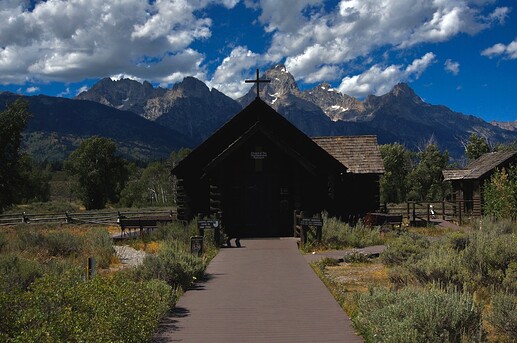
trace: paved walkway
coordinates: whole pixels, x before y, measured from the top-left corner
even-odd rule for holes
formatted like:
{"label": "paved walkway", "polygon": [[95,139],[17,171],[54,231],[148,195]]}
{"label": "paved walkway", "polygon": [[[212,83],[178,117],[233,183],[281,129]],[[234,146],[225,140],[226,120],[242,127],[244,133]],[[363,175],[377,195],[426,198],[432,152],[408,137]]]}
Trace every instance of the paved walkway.
{"label": "paved walkway", "polygon": [[193,289],[188,291],[179,301],[173,314],[164,321],[154,342],[312,342],[362,342],[362,338],[355,335],[349,319],[298,251],[295,239],[274,239],[246,240],[242,239],[242,248],[222,249],[207,268],[208,280],[200,283]]}

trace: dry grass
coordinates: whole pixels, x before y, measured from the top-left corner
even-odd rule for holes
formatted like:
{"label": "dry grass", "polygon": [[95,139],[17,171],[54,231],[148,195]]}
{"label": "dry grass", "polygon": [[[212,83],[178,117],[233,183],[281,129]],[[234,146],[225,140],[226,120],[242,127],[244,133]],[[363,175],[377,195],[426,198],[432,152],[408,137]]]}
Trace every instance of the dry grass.
{"label": "dry grass", "polygon": [[347,314],[352,318],[358,309],[356,300],[358,294],[366,292],[370,286],[385,287],[389,287],[388,270],[381,262],[376,259],[370,263],[341,263],[336,266],[327,266],[322,268],[316,263],[311,264],[316,273],[324,283],[337,301]]}
{"label": "dry grass", "polygon": [[337,266],[328,266],[325,271],[328,277],[329,277],[349,292],[366,292],[370,286],[374,285],[377,286],[382,286],[389,287],[388,271],[387,267],[377,261],[373,263],[341,263]]}
{"label": "dry grass", "polygon": [[409,227],[408,226],[407,231],[413,233],[428,237],[441,237],[453,232],[458,231],[453,229],[435,226],[430,226],[428,227]]}

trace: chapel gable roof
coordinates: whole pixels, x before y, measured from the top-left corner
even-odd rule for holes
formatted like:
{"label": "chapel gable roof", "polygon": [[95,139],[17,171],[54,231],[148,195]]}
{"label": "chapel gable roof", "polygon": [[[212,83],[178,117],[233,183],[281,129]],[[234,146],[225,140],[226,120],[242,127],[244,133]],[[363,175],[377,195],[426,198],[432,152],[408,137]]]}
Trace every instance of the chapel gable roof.
{"label": "chapel gable roof", "polygon": [[442,171],[445,181],[456,180],[478,179],[497,168],[501,167],[509,162],[517,156],[517,150],[515,151],[501,151],[484,154],[469,164],[465,168],[457,169],[447,169]]}
{"label": "chapel gable roof", "polygon": [[356,174],[383,174],[385,170],[383,161],[377,141],[376,135],[366,135],[364,136],[345,136],[319,137],[312,138],[315,142],[345,166],[347,167],[349,172]]}
{"label": "chapel gable roof", "polygon": [[322,168],[331,165],[344,171],[347,171],[343,164],[313,141],[306,135],[258,97],[255,100],[232,118],[182,160],[172,171],[176,175],[183,175],[195,173],[202,174],[206,167],[223,158],[228,148],[246,138],[246,133],[254,127],[261,128],[255,132],[265,133],[270,137],[278,137],[277,143],[281,141],[289,145],[289,151],[296,152],[303,154],[303,158],[311,160],[313,164]]}

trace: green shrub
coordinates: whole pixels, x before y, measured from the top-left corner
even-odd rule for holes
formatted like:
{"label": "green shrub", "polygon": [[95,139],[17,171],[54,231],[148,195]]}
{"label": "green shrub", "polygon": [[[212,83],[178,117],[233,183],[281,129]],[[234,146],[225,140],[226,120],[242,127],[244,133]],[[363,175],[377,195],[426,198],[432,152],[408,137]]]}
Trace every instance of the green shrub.
{"label": "green shrub", "polygon": [[408,270],[410,271],[421,284],[438,284],[446,287],[449,286],[453,286],[459,289],[463,288],[463,276],[461,264],[461,258],[456,251],[445,246],[439,246],[428,250],[428,254],[416,261],[407,265]]}
{"label": "green shrub", "polygon": [[492,313],[488,317],[488,322],[496,328],[497,332],[507,336],[509,342],[517,342],[517,302],[515,295],[499,292],[492,297]]}
{"label": "green shrub", "polygon": [[393,291],[377,288],[359,297],[358,303],[359,309],[354,321],[366,340],[370,342],[449,342],[474,341],[478,338],[481,330],[481,309],[474,304],[469,294],[452,291],[445,291],[437,288],[425,289],[418,289],[406,288],[400,291]]}
{"label": "green shrub", "polygon": [[517,294],[517,261],[512,261],[514,262],[511,262],[506,270],[506,274],[502,284],[504,290],[505,290],[514,294]]}
{"label": "green shrub", "polygon": [[18,290],[14,290],[4,289],[3,286],[0,290],[0,342],[8,342],[10,338],[16,335],[21,329],[17,324],[18,314],[22,312],[23,306],[22,302],[20,300],[22,297],[22,292]]}
{"label": "green shrub", "polygon": [[157,279],[162,280],[174,287],[180,287],[185,290],[191,285],[194,280],[202,277],[207,264],[205,259],[193,255],[182,245],[177,243],[169,242],[155,255],[149,255],[144,259],[143,263],[132,271],[133,277],[137,280],[148,280]]}
{"label": "green shrub", "polygon": [[391,283],[396,290],[414,283],[416,281],[414,275],[405,267],[396,265],[388,269],[388,277]]}
{"label": "green shrub", "polygon": [[329,257],[324,257],[316,262],[316,265],[322,270],[323,270],[328,266],[335,266],[339,265],[339,261],[337,259]]}
{"label": "green shrub", "polygon": [[7,245],[8,241],[6,235],[4,233],[0,233],[0,252],[2,252],[2,251]]}
{"label": "green shrub", "polygon": [[88,231],[84,238],[86,254],[91,257],[94,257],[98,268],[108,268],[111,262],[111,259],[114,251],[113,248],[113,240],[107,230],[100,228],[95,228]]}
{"label": "green shrub", "polygon": [[367,254],[364,253],[360,251],[354,249],[353,251],[343,256],[343,261],[347,263],[367,263],[371,262]]}
{"label": "green shrub", "polygon": [[12,254],[0,255],[0,288],[5,291],[24,290],[30,286],[36,279],[42,276],[42,269],[39,263],[26,259],[15,254],[11,253]]}
{"label": "green shrub", "polygon": [[14,245],[16,250],[23,251],[30,251],[36,248],[41,246],[42,242],[45,240],[45,236],[40,232],[34,229],[23,226],[17,226],[15,232],[15,241]]}
{"label": "green shrub", "polygon": [[429,246],[428,240],[422,237],[417,235],[406,234],[399,237],[390,244],[385,251],[380,255],[383,262],[391,266],[396,265],[400,265],[411,259],[413,261],[421,259],[425,254]]}
{"label": "green shrub", "polygon": [[87,282],[82,281],[76,270],[60,277],[46,276],[36,281],[24,298],[25,306],[18,314],[15,326],[21,329],[11,339],[16,342],[144,342],[149,340],[160,320],[177,297],[170,286],[159,280],[154,280],[147,282],[135,282],[121,276],[111,277],[99,277]]}
{"label": "green shrub", "polygon": [[41,243],[40,243],[42,247],[46,249],[48,254],[51,256],[59,256],[63,257],[74,256],[78,256],[81,252],[83,248],[84,244],[83,238],[77,235],[71,233],[67,231],[55,231],[43,236],[44,237]]}
{"label": "green shrub", "polygon": [[453,232],[448,235],[447,236],[447,245],[451,247],[453,249],[457,251],[461,251],[465,249],[467,246],[469,242],[469,238],[467,233],[461,232]]}
{"label": "green shrub", "polygon": [[478,231],[471,234],[467,248],[464,251],[463,260],[463,264],[468,272],[470,281],[476,286],[478,284],[486,286],[496,285],[500,287],[505,277],[506,271],[512,261],[517,261],[517,236],[508,234],[502,235],[491,232]]}
{"label": "green shrub", "polygon": [[322,243],[329,248],[334,249],[338,249],[346,247],[350,247],[361,248],[367,246],[377,245],[385,243],[385,238],[383,238],[378,228],[373,228],[366,226],[361,222],[357,223],[354,227],[333,217],[328,217],[327,213],[323,213]]}
{"label": "green shrub", "polygon": [[181,242],[185,244],[190,244],[190,237],[198,235],[197,223],[193,221],[186,226],[180,222],[175,222],[168,224],[164,225],[160,225],[157,229],[153,230],[150,236],[150,240],[167,241],[176,241]]}

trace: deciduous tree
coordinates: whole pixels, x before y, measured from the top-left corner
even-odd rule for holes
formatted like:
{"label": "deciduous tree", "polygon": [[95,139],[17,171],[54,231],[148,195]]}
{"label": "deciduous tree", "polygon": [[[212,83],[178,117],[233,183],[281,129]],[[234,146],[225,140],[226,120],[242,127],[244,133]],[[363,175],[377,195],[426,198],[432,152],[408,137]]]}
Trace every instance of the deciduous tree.
{"label": "deciduous tree", "polygon": [[4,207],[14,204],[17,194],[17,189],[22,182],[21,181],[19,166],[19,151],[22,134],[31,115],[28,108],[28,103],[20,98],[13,103],[7,105],[6,109],[0,113],[0,213]]}
{"label": "deciduous tree", "polygon": [[104,208],[108,201],[117,202],[119,197],[120,191],[123,189],[128,177],[127,162],[120,157],[116,155],[116,144],[110,139],[98,137],[92,137],[82,142],[78,149],[73,152],[65,163],[65,169],[77,177],[78,182],[76,188],[77,194],[87,209],[97,209]]}
{"label": "deciduous tree", "polygon": [[517,218],[517,166],[512,166],[508,169],[504,169],[496,170],[489,180],[485,183],[484,192],[484,213],[498,219],[511,218]]}
{"label": "deciduous tree", "polygon": [[413,163],[412,159],[413,153],[408,150],[402,145],[397,143],[382,145],[380,148],[384,163],[385,173],[380,179],[381,199],[382,202],[388,202],[399,203],[407,200],[406,199],[408,189],[408,182],[407,178],[413,167]]}
{"label": "deciduous tree", "polygon": [[469,161],[475,160],[484,154],[490,152],[490,148],[488,144],[486,139],[477,135],[473,133],[469,138],[469,141],[465,149],[466,155]]}
{"label": "deciduous tree", "polygon": [[426,150],[418,153],[418,164],[412,171],[408,177],[410,184],[410,190],[409,198],[412,200],[427,201],[438,200],[442,200],[448,191],[449,185],[443,182],[442,170],[447,167],[449,158],[447,151],[441,153],[435,144],[429,144],[426,148]]}

